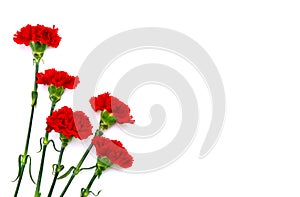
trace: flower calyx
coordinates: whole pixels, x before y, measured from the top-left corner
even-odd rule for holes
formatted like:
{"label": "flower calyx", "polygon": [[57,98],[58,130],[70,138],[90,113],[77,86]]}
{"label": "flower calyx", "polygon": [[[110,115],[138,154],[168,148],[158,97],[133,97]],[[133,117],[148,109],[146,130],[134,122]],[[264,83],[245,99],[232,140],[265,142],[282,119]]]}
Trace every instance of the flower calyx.
{"label": "flower calyx", "polygon": [[108,158],[106,157],[98,157],[97,161],[95,174],[99,177],[101,176],[102,172],[106,170],[107,169],[112,166],[112,164]]}
{"label": "flower calyx", "polygon": [[103,130],[107,129],[112,126],[112,125],[116,123],[116,118],[113,114],[108,112],[109,111],[105,110],[101,112],[100,128]]}
{"label": "flower calyx", "polygon": [[44,44],[40,42],[30,42],[30,47],[31,47],[34,58],[34,59],[36,62],[40,62],[40,61],[42,58],[46,49],[47,49],[48,45],[46,44]]}
{"label": "flower calyx", "polygon": [[60,86],[61,87],[55,87],[54,85],[50,85],[48,88],[49,93],[49,97],[50,99],[53,103],[57,103],[60,99],[61,101],[61,96],[62,96],[64,92],[64,88]]}

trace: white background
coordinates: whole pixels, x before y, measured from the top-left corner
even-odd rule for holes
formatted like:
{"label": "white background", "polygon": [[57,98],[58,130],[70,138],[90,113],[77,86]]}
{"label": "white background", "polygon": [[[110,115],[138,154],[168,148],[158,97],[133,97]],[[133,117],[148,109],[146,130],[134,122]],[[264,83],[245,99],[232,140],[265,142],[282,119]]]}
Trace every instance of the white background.
{"label": "white background", "polygon": [[[17,173],[17,157],[23,151],[30,108],[30,92],[32,88],[33,67],[29,49],[15,44],[12,39],[14,33],[24,25],[40,23],[49,26],[53,24],[60,28],[59,32],[63,39],[59,47],[55,49],[47,50],[41,70],[52,67],[70,72],[75,75],[88,54],[99,44],[106,39],[123,31],[141,27],[161,27],[173,29],[188,35],[199,43],[212,57],[222,77],[226,93],[226,120],[221,137],[212,152],[205,159],[199,159],[198,156],[208,123],[208,117],[200,124],[197,137],[184,156],[166,168],[151,173],[131,174],[113,170],[107,171],[100,180],[95,181],[93,190],[103,189],[102,196],[110,197],[119,195],[126,196],[203,196],[207,197],[228,196],[234,197],[247,196],[299,196],[300,165],[299,120],[300,102],[299,83],[300,48],[299,3],[295,0],[258,0],[246,1],[242,0],[180,1],[114,1],[90,1],[78,3],[74,1],[8,1],[0,3],[0,19],[1,111],[1,196],[13,196],[16,183],[10,182]],[[40,155],[34,152],[38,150],[38,138],[42,136],[49,105],[46,88],[40,87],[39,107],[36,114],[30,151],[34,158],[33,169],[36,178]],[[51,164],[56,162],[56,155],[49,147],[49,156],[47,162],[42,187],[43,196],[46,196],[51,180]],[[82,145],[71,145],[63,162],[67,166],[74,165],[84,149]],[[66,196],[79,196],[80,188],[85,186],[92,172],[87,172],[76,179]],[[35,187],[30,182],[26,172],[19,197],[33,196]],[[203,103],[199,97],[200,112],[210,115],[209,102],[204,99],[208,93],[205,87],[202,91],[204,96]],[[130,103],[138,123],[147,123],[147,117],[140,116],[138,101]],[[58,106],[69,105],[73,96],[69,90]],[[65,181],[59,181],[53,196],[57,196]],[[136,147],[128,140],[126,144],[131,151]],[[88,162],[93,163],[91,156]]]}

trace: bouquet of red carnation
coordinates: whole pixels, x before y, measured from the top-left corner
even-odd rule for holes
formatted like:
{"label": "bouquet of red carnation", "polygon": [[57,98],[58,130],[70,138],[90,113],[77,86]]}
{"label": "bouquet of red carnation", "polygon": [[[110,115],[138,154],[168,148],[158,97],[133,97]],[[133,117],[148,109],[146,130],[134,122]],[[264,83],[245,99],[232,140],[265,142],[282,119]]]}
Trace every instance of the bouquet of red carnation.
{"label": "bouquet of red carnation", "polygon": [[[18,180],[15,192],[14,197],[18,196],[26,166],[29,162],[29,175],[33,183],[36,183],[34,197],[40,197],[45,195],[41,188],[44,171],[44,166],[48,145],[51,144],[58,155],[57,161],[53,166],[53,180],[48,192],[48,197],[52,196],[57,180],[65,178],[70,175],[69,180],[60,195],[60,197],[64,196],[75,177],[83,170],[91,169],[95,169],[94,174],[87,186],[79,191],[81,197],[86,197],[90,194],[96,194],[89,190],[97,177],[100,178],[101,174],[113,165],[117,165],[123,168],[128,168],[132,166],[133,162],[133,158],[120,141],[112,140],[102,136],[112,125],[128,123],[132,124],[135,122],[130,112],[130,107],[109,93],[104,93],[90,99],[90,103],[95,112],[100,112],[99,126],[94,132],[88,116],[82,111],[73,111],[70,107],[65,106],[55,111],[56,104],[61,100],[63,95],[67,89],[71,90],[76,88],[80,84],[79,76],[73,76],[64,71],[58,71],[55,69],[47,69],[43,72],[39,72],[39,66],[47,47],[57,48],[62,38],[58,34],[58,30],[55,26],[51,27],[47,27],[38,24],[37,26],[27,25],[15,33],[13,40],[18,44],[23,44],[31,47],[35,69],[34,87],[32,93],[31,111],[24,153],[19,156],[18,161],[19,170],[18,175],[15,181]],[[43,137],[40,138],[40,148],[41,158],[39,168],[37,181],[34,180],[31,174],[31,165],[32,161],[29,152],[30,137],[34,119],[34,112],[37,106],[38,94],[38,85],[48,86],[50,115],[44,117],[47,126],[46,126]],[[69,143],[75,143],[74,138],[81,140],[89,140],[90,135],[94,135],[89,146],[75,167],[73,166],[68,170],[64,172],[63,155],[66,154],[66,149]],[[96,147],[97,159],[95,166],[88,168],[80,168],[93,147]],[[60,140],[60,150],[57,149],[56,142],[48,136],[51,131],[56,132]]]}

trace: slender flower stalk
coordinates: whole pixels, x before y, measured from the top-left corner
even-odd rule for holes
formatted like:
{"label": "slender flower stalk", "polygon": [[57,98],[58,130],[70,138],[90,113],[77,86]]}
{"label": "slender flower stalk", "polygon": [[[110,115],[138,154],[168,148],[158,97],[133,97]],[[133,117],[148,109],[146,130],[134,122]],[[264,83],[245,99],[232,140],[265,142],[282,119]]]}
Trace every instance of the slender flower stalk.
{"label": "slender flower stalk", "polygon": [[81,166],[89,153],[93,146],[93,144],[91,143],[83,155],[76,167],[76,168],[73,169],[73,172],[69,180],[61,194],[60,197],[63,197],[65,194],[67,190],[71,184],[76,175],[79,174]]}
{"label": "slender flower stalk", "polygon": [[[95,172],[88,184],[86,188],[82,188],[81,193],[81,197],[86,197],[91,193],[93,192],[90,191],[91,187],[98,176],[99,179],[102,173],[99,175],[95,173],[97,172]],[[96,193],[96,196],[101,192],[99,191],[97,195]]]}
{"label": "slender flower stalk", "polygon": [[[34,115],[35,107],[37,102],[38,94],[37,90],[38,88],[36,81],[36,76],[34,82],[34,87],[32,93],[32,97],[31,112],[29,122],[28,130],[27,135],[26,142],[23,155],[20,155],[19,158],[19,167],[18,178],[17,176],[18,181],[14,196],[15,197],[17,197],[22,180],[24,172],[28,160],[29,158],[31,163],[31,158],[29,154],[28,156],[28,151],[31,134],[32,124]],[[35,61],[35,77],[38,72],[39,68],[39,64],[40,60],[36,60],[38,61]],[[30,172],[30,176],[32,180],[33,181],[32,177]],[[30,171],[31,171],[31,169],[29,169]]]}
{"label": "slender flower stalk", "polygon": [[86,197],[91,193],[95,195],[96,197],[101,191],[101,190],[96,194],[94,193],[90,190],[93,184],[97,177],[100,178],[103,172],[111,166],[113,165],[107,157],[98,157],[96,165],[96,168],[94,173],[86,187],[81,189],[81,196],[79,197]]}
{"label": "slender flower stalk", "polygon": [[[50,142],[48,138],[49,134],[46,130],[44,137],[44,138],[41,139],[43,144],[42,151],[42,155],[41,159],[40,166],[36,188],[34,197],[40,197],[41,195],[40,191],[41,183],[43,172],[44,164],[46,153],[47,147],[49,143]],[[51,116],[56,105],[56,102],[52,102],[50,113],[50,117]]]}
{"label": "slender flower stalk", "polygon": [[[61,140],[63,141],[62,142],[61,148],[57,164],[53,165],[55,166],[55,170],[53,179],[50,190],[49,189],[48,197],[51,197],[57,180],[59,173],[63,170],[64,166],[60,163],[62,163],[62,159],[63,155],[65,149],[68,144],[69,140],[65,138]],[[61,138],[63,138],[62,134],[61,137]]]}

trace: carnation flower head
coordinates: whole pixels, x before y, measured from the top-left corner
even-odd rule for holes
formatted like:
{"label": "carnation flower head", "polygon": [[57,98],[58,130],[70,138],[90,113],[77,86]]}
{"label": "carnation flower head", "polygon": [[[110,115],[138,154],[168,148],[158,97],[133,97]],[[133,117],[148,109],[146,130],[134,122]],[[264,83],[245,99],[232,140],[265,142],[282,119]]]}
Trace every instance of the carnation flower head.
{"label": "carnation flower head", "polygon": [[98,95],[97,97],[92,97],[90,100],[91,107],[95,110],[93,111],[107,111],[113,115],[116,119],[117,122],[122,124],[123,123],[130,123],[132,124],[136,121],[132,120],[133,116],[131,115],[130,114],[130,108],[124,103],[117,98],[113,96],[111,96],[109,92],[106,92],[106,93]]}
{"label": "carnation flower head", "polygon": [[77,111],[73,112],[74,111],[70,108],[66,106],[65,106],[55,111],[49,116],[48,117],[46,121],[47,125],[46,130],[47,132],[51,132],[53,130],[56,132],[60,133],[68,139],[70,139],[73,137],[80,139],[85,139],[92,135],[92,126],[89,120],[89,119],[85,113],[81,111]]}
{"label": "carnation flower head", "polygon": [[109,92],[107,92],[102,94],[101,94],[96,97],[91,97],[90,99],[90,103],[92,107],[94,110],[95,111],[101,111],[108,110],[106,111],[111,112],[111,97]]}
{"label": "carnation flower head", "polygon": [[37,73],[36,76],[37,80],[36,81],[37,84],[49,85],[48,86],[52,85],[58,88],[59,87],[63,87],[65,90],[65,88],[72,89],[76,88],[80,81],[78,76],[75,77],[68,74],[67,72],[63,71],[58,71],[53,68],[51,69],[45,70],[45,72],[43,73]]}
{"label": "carnation flower head", "polygon": [[14,36],[13,40],[18,44],[23,44],[27,46],[29,46],[31,42],[38,42],[42,44],[44,44],[50,47],[57,48],[61,40],[61,38],[58,34],[58,28],[54,28],[56,27],[54,25],[52,28],[37,24],[36,26],[31,26],[33,25],[28,24],[15,33]]}
{"label": "carnation flower head", "polygon": [[13,39],[17,44],[23,44],[26,46],[30,46],[32,50],[35,62],[40,62],[44,54],[45,50],[49,47],[57,48],[61,40],[61,38],[58,34],[58,28],[55,28],[54,24],[52,28],[41,25],[31,26],[33,25],[28,24],[15,33]]}
{"label": "carnation flower head", "polygon": [[124,168],[128,168],[132,166],[133,162],[133,158],[123,146],[121,142],[115,140],[111,140],[107,138],[101,136],[97,136],[93,138],[92,142],[96,149],[97,156],[102,157],[100,158],[105,158],[109,159],[110,162]]}
{"label": "carnation flower head", "polygon": [[131,115],[130,114],[130,108],[124,103],[117,98],[112,96],[111,97],[111,103],[112,113],[116,118],[118,123],[130,123],[132,124],[136,121],[131,119],[134,117]]}

